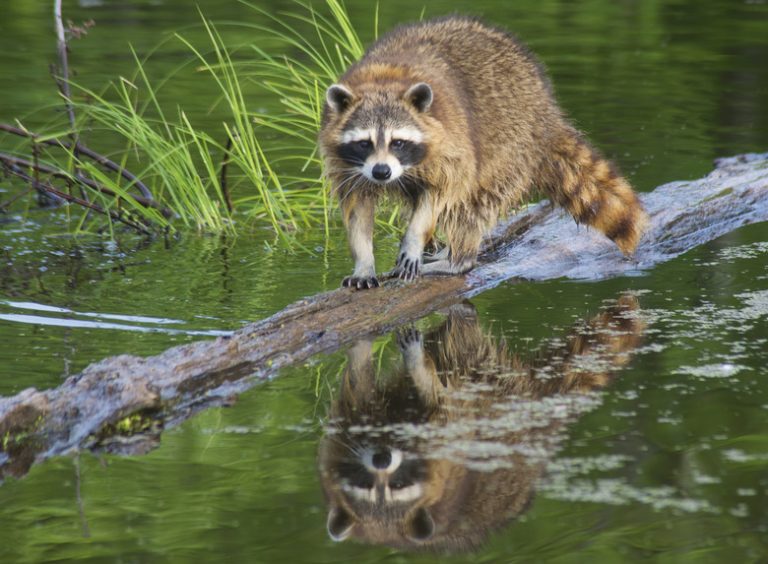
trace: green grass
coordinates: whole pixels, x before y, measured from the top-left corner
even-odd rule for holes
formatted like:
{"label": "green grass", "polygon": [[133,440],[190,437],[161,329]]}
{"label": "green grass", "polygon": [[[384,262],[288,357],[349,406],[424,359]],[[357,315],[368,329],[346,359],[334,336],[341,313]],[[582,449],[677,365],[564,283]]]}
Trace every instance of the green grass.
{"label": "green grass", "polygon": [[[333,220],[333,206],[324,181],[316,144],[326,87],[363,53],[363,45],[340,0],[327,0],[321,10],[297,1],[296,10],[274,16],[245,1],[254,12],[253,22],[229,22],[216,25],[200,14],[208,42],[198,46],[179,32],[173,36],[190,52],[190,60],[201,79],[212,81],[219,96],[212,106],[221,120],[218,133],[199,128],[181,100],[162,100],[162,87],[174,80],[174,74],[154,84],[150,79],[153,53],[142,60],[133,52],[136,68],[132,77],[119,77],[100,92],[71,81],[78,133],[86,143],[95,136],[123,149],[113,160],[127,167],[150,188],[157,202],[172,212],[169,220],[156,209],[144,207],[129,196],[137,190],[123,178],[69,152],[50,150],[45,153],[46,162],[67,171],[79,170],[115,194],[95,193],[89,197],[100,206],[136,218],[158,232],[179,229],[234,233],[248,226],[270,226],[284,241],[291,241],[291,233],[303,227],[325,225],[326,233]],[[227,25],[254,30],[266,44],[281,46],[270,51],[257,44],[230,46],[220,31]],[[105,221],[113,237],[116,227],[108,217],[85,214],[72,217],[72,231],[104,230]],[[248,102],[257,96],[273,99],[277,112],[256,111]],[[226,192],[221,179],[223,161],[227,171]],[[374,15],[374,27],[378,26],[378,8]],[[162,53],[167,40],[154,53]]]}
{"label": "green grass", "polygon": [[[113,84],[107,94],[102,95],[82,87],[78,89],[89,97],[89,103],[75,104],[80,118],[96,124],[99,128],[122,137],[127,145],[127,152],[136,152],[136,160],[143,168],[135,170],[136,175],[149,184],[157,200],[168,206],[183,225],[211,231],[220,231],[231,228],[232,223],[222,202],[216,175],[210,173],[216,166],[211,150],[216,145],[210,136],[191,127],[183,109],[179,109],[175,121],[170,121],[157,104],[159,119],[149,119],[137,110],[138,95],[143,91],[152,97],[152,89],[143,72],[144,84],[137,85],[123,79]],[[90,163],[80,162],[87,171],[116,193],[124,195],[126,190],[119,177],[101,173]],[[171,222],[160,218],[155,210],[145,209],[145,218],[158,226],[171,227]],[[103,202],[108,205],[118,202]],[[136,213],[143,213],[137,208]]]}

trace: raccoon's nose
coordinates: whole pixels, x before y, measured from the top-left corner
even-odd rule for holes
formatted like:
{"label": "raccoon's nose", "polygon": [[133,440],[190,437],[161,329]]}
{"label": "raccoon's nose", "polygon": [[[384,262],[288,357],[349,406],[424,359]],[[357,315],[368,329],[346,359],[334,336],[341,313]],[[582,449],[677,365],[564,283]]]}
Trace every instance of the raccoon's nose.
{"label": "raccoon's nose", "polygon": [[392,172],[390,166],[383,163],[379,163],[374,165],[372,169],[372,174],[375,179],[380,180],[386,180],[390,178]]}
{"label": "raccoon's nose", "polygon": [[372,455],[372,463],[375,468],[381,470],[388,469],[392,461],[392,454],[388,451],[383,452],[377,452]]}

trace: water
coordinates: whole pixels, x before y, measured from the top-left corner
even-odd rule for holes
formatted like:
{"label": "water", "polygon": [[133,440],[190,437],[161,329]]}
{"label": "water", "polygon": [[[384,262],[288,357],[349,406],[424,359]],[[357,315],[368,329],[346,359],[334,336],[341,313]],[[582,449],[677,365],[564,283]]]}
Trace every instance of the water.
{"label": "water", "polygon": [[[393,543],[391,531],[409,532],[421,546],[445,537],[468,539],[456,561],[641,561],[679,562],[762,561],[768,559],[768,370],[768,227],[760,223],[735,231],[641,275],[593,282],[556,281],[507,283],[477,296],[456,311],[437,313],[393,334],[289,368],[237,398],[230,407],[206,410],[148,442],[147,453],[124,456],[102,453],[52,458],[38,465],[20,463],[0,487],[0,557],[2,561],[39,562],[65,558],[95,561],[432,561],[437,557],[353,541],[368,530]],[[229,331],[265,317],[301,297],[336,287],[351,267],[342,231],[309,231],[300,237],[313,254],[281,250],[266,231],[230,239],[185,234],[170,241],[109,243],[65,237],[60,217],[33,209],[0,225],[0,396],[11,396],[30,386],[47,390],[98,359],[121,353],[151,355],[177,344]],[[760,2],[676,2],[571,4],[562,2],[428,4],[427,15],[469,10],[516,31],[547,63],[563,106],[641,190],[707,173],[714,157],[768,148],[768,6]],[[108,3],[83,1],[67,9],[69,19],[98,21],[86,39],[74,43],[72,59],[79,78],[92,87],[131,69],[128,41],[140,51],[153,47],[163,33],[198,23],[197,13],[178,1]],[[0,26],[4,75],[0,121],[30,114],[30,125],[47,122],[55,110],[33,111],[57,100],[46,68],[54,54],[48,2],[8,2]],[[434,487],[436,468],[444,468],[442,506],[376,520],[357,503],[355,512],[340,487],[361,482],[360,461],[401,457],[400,498],[417,499],[413,484]],[[204,116],[213,93],[191,75],[170,87],[168,94],[216,125],[216,115]],[[358,367],[358,377],[376,377],[356,411],[345,415],[343,382]],[[391,1],[381,7],[381,28],[419,16],[421,6]],[[235,3],[200,2],[202,10],[213,19],[243,20],[254,13]],[[151,71],[160,77],[186,56],[181,46],[172,43]],[[368,3],[349,3],[352,16],[369,39],[372,17]],[[344,542],[332,542],[325,527],[330,512],[336,536],[346,535],[343,506],[356,524]],[[378,244],[382,266],[393,259],[395,240],[383,235]],[[553,388],[513,388],[533,371]],[[352,444],[357,456],[330,456],[334,444]],[[371,346],[372,364],[351,362]],[[233,42],[259,39],[231,29]],[[474,493],[456,505],[454,491]],[[200,29],[185,32],[203,42]]]}

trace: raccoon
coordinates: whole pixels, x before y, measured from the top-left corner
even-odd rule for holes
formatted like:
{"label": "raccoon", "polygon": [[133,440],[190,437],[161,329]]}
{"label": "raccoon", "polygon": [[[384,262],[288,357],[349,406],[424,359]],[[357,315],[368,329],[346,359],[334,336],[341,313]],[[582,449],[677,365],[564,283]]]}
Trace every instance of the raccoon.
{"label": "raccoon", "polygon": [[[444,322],[423,335],[411,327],[396,333],[403,364],[395,370],[377,374],[370,340],[361,340],[350,348],[339,395],[331,407],[332,421],[319,445],[319,474],[329,507],[326,526],[331,540],[353,539],[405,549],[462,552],[480,547],[488,535],[527,510],[533,499],[535,487],[567,424],[591,404],[571,401],[566,398],[599,389],[610,383],[611,373],[628,362],[632,351],[639,346],[645,325],[636,314],[638,303],[633,296],[623,296],[587,323],[579,325],[563,345],[560,340],[532,359],[513,354],[506,345],[481,328],[474,308],[467,303],[451,307]],[[491,452],[485,468],[477,468],[478,461],[466,460],[470,451]],[[452,449],[457,443],[478,445],[455,453]]]}
{"label": "raccoon", "polygon": [[[375,205],[382,194],[401,196],[412,213],[391,275],[409,281],[422,274],[458,274],[470,270],[475,264],[482,237],[497,222],[500,215],[522,203],[534,188],[542,191],[578,221],[602,231],[628,256],[634,252],[648,219],[629,183],[567,120],[554,99],[552,87],[544,69],[531,52],[509,33],[468,17],[452,16],[399,27],[381,38],[327,90],[319,138],[325,173],[340,204],[355,265],[353,273],[342,284],[360,289],[378,286],[372,245]],[[439,229],[447,245],[442,252],[431,256],[422,253]]]}

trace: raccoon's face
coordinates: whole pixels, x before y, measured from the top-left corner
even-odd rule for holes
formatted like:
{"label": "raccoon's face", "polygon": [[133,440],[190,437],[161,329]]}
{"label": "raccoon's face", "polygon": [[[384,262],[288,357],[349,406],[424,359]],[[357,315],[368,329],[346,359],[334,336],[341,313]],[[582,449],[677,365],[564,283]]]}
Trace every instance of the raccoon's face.
{"label": "raccoon's face", "polygon": [[424,505],[431,493],[429,463],[418,456],[393,447],[380,445],[357,449],[354,455],[337,459],[325,470],[335,484],[332,504],[328,515],[327,530],[332,539],[338,541],[346,539],[356,528],[357,534],[364,537],[373,530],[378,531],[378,535],[401,537],[416,543],[426,541],[434,532],[434,522],[428,508]]}
{"label": "raccoon's face", "polygon": [[397,448],[378,447],[362,449],[357,456],[340,462],[335,471],[341,482],[341,488],[347,495],[352,503],[373,506],[381,506],[387,504],[407,504],[419,499],[423,493],[424,468],[421,460],[407,455]]}
{"label": "raccoon's face", "polygon": [[428,84],[419,83],[406,90],[404,94],[398,94],[389,89],[365,90],[356,95],[339,83],[328,88],[326,97],[329,111],[336,115],[342,122],[333,149],[334,157],[341,161],[342,167],[350,170],[352,176],[361,177],[375,184],[383,185],[400,181],[407,177],[409,169],[419,164],[427,154],[426,135],[418,122],[418,114],[428,111],[432,101],[432,91]]}

